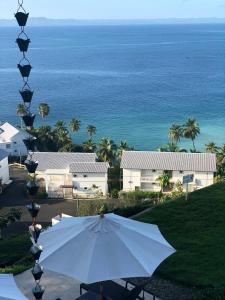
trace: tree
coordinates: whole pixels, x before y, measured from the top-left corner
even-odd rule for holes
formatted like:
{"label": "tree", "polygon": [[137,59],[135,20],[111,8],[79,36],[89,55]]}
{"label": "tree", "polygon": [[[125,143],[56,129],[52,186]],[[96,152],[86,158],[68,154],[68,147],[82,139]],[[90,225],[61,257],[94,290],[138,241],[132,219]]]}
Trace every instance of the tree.
{"label": "tree", "polygon": [[72,118],[72,120],[71,120],[69,125],[72,132],[74,133],[79,131],[81,123],[80,120],[79,120],[76,118]]}
{"label": "tree", "polygon": [[131,150],[133,149],[130,147],[129,146],[127,142],[128,141],[121,141],[118,147],[117,152],[117,156],[119,160],[121,160],[123,151],[128,150],[126,151]]}
{"label": "tree", "polygon": [[164,146],[159,148],[158,151],[161,152],[179,152],[181,151],[177,145],[178,144],[173,143],[169,143]]}
{"label": "tree", "polygon": [[180,140],[183,135],[183,130],[182,126],[176,124],[172,124],[171,128],[169,130],[168,136],[169,138],[172,142],[173,143],[177,144]]}
{"label": "tree", "polygon": [[56,140],[56,145],[57,151],[61,148],[65,147],[66,144],[71,142],[71,139],[70,139],[68,130],[65,123],[62,120],[58,120],[55,125],[54,136]]}
{"label": "tree", "polygon": [[2,230],[11,224],[16,222],[17,221],[21,219],[22,213],[20,210],[13,208],[5,215],[0,215],[0,239],[2,239]]}
{"label": "tree", "polygon": [[170,182],[170,177],[168,173],[167,172],[163,172],[163,174],[159,176],[156,180],[159,181],[160,186],[161,188],[161,192],[163,192],[165,188],[169,186]]}
{"label": "tree", "polygon": [[209,143],[205,145],[205,151],[208,153],[217,153],[218,152],[218,148],[214,142],[209,142]]}
{"label": "tree", "polygon": [[26,114],[26,108],[24,104],[18,104],[16,109],[16,113],[18,116],[22,116]]}
{"label": "tree", "polygon": [[39,112],[39,114],[40,114],[42,118],[44,118],[49,115],[50,109],[49,105],[46,103],[40,103],[38,108]]}
{"label": "tree", "polygon": [[95,152],[96,148],[96,144],[91,140],[93,139],[91,139],[87,140],[87,141],[83,143],[83,148],[85,152],[87,152],[91,153]]}
{"label": "tree", "polygon": [[105,162],[110,162],[111,164],[114,160],[117,147],[116,146],[114,142],[108,138],[102,138],[100,142],[98,151],[98,155],[101,160]]}
{"label": "tree", "polygon": [[198,124],[195,119],[189,118],[186,122],[183,127],[183,136],[188,139],[190,139],[192,140],[193,148],[193,152],[196,152],[195,142],[194,142],[196,138],[200,133],[200,128]]}
{"label": "tree", "polygon": [[93,125],[88,125],[87,128],[87,133],[90,138],[91,140],[93,136],[95,133],[96,135],[97,130],[95,126]]}

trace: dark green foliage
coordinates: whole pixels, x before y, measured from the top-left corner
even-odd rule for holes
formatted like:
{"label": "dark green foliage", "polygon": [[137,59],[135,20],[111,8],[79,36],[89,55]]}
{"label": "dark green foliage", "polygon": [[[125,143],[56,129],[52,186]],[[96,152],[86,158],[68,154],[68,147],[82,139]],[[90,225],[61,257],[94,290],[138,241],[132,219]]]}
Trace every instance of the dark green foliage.
{"label": "dark green foliage", "polygon": [[156,207],[150,212],[138,217],[138,220],[158,225],[162,233],[171,244],[177,249],[177,253],[168,258],[158,269],[158,274],[167,278],[184,283],[188,285],[207,286],[212,286],[217,287],[223,285],[225,281],[225,257],[224,253],[225,245],[225,237],[224,233],[225,223],[225,182],[220,182],[210,187],[191,193],[187,202],[182,198],[164,204]]}

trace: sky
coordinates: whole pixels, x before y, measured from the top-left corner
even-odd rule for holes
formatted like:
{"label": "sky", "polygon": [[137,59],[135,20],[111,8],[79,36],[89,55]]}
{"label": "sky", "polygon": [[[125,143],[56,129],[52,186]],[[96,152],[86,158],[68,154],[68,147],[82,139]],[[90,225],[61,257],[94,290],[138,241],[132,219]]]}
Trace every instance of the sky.
{"label": "sky", "polygon": [[[60,0],[24,0],[24,5],[29,11],[32,17],[44,17],[60,19],[66,19],[70,18],[75,19],[146,19],[169,18],[209,18],[214,17],[221,18],[225,18],[225,0]],[[17,7],[17,0],[0,0],[0,19],[11,19]]]}

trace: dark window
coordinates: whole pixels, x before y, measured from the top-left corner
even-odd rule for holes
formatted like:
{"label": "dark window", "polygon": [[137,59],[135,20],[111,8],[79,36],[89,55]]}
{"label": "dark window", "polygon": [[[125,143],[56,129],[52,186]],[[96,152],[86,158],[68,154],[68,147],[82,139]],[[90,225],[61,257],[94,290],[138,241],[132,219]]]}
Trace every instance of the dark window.
{"label": "dark window", "polygon": [[83,175],[84,178],[89,177],[87,175]]}
{"label": "dark window", "polygon": [[18,142],[15,141],[12,143],[16,144]]}
{"label": "dark window", "polygon": [[6,144],[6,148],[9,149],[11,148],[11,144]]}
{"label": "dark window", "polygon": [[84,187],[84,190],[87,190],[87,187]]}
{"label": "dark window", "polygon": [[155,170],[154,168],[152,171],[153,173],[157,171]]}
{"label": "dark window", "polygon": [[74,173],[73,177],[77,177],[76,173],[75,175]]}
{"label": "dark window", "polygon": [[181,174],[185,173],[184,172],[180,170],[179,173]]}

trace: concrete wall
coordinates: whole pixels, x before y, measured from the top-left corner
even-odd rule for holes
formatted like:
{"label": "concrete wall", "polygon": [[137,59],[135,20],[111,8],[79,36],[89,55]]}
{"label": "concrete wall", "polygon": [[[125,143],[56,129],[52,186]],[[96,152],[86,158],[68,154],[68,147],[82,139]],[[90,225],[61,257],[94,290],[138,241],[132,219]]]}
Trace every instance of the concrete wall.
{"label": "concrete wall", "polygon": [[2,179],[2,183],[4,184],[8,183],[9,179],[9,172],[8,159],[7,157],[5,158],[4,159],[0,161],[0,178]]}

